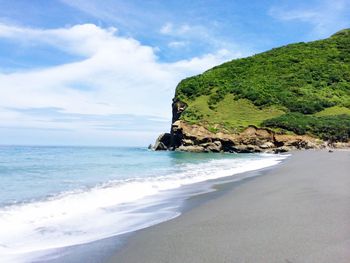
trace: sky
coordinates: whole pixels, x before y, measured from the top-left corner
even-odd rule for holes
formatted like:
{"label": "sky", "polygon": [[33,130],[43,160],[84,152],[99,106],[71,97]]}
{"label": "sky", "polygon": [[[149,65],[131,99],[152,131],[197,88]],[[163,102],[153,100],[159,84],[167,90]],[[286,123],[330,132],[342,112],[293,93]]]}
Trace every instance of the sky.
{"label": "sky", "polygon": [[59,145],[146,146],[154,141],[160,133],[169,131],[171,118],[171,102],[177,84],[181,79],[198,74],[214,66],[233,59],[248,56],[280,46],[295,42],[310,41],[325,38],[342,29],[350,27],[350,0],[249,0],[123,0],[0,0],[0,145]]}

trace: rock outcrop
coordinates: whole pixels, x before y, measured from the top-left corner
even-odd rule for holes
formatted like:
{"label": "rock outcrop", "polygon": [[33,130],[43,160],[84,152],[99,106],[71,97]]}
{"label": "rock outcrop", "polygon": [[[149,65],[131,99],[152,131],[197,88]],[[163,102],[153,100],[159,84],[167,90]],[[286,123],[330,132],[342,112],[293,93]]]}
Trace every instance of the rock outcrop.
{"label": "rock outcrop", "polygon": [[162,150],[168,150],[170,145],[171,145],[171,134],[169,133],[162,133],[157,139],[154,146],[148,147],[157,151]]}
{"label": "rock outcrop", "polygon": [[171,150],[193,152],[220,152],[243,153],[257,153],[261,152],[274,153],[280,153],[298,149],[317,149],[327,147],[327,143],[319,139],[305,135],[287,135],[279,134],[269,129],[252,126],[247,127],[243,132],[236,134],[229,134],[220,132],[216,133],[211,132],[202,126],[198,125],[192,125],[180,119],[182,112],[186,109],[187,105],[181,101],[175,100],[172,105],[173,109],[172,111],[173,115],[172,121],[171,132],[162,134],[158,138],[153,148],[155,150]]}
{"label": "rock outcrop", "polygon": [[181,120],[177,120],[172,125],[172,131],[170,135],[171,139],[169,144],[163,144],[167,149],[194,152],[223,152],[242,153],[265,152],[273,152],[277,153],[281,152],[285,152],[296,149],[303,149],[320,148],[325,147],[323,141],[307,136],[280,135],[270,130],[266,129],[258,128],[254,126],[250,126],[241,133],[237,134],[213,133],[201,126],[197,125],[191,125]]}

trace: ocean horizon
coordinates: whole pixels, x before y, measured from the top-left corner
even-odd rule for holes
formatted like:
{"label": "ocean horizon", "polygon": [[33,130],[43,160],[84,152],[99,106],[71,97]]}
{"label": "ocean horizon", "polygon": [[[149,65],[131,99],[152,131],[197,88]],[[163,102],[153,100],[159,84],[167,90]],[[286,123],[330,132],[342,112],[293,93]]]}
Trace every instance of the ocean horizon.
{"label": "ocean horizon", "polygon": [[286,156],[267,154],[234,154],[214,153],[156,152],[142,147],[50,146],[0,146],[0,219],[0,257],[7,262],[50,262],[53,254],[55,262],[66,262],[55,252],[70,247],[85,244],[111,237],[117,237],[179,216],[185,200],[191,196],[213,190],[211,181],[229,177],[233,180],[245,179],[240,174],[248,171],[257,170],[280,163]]}

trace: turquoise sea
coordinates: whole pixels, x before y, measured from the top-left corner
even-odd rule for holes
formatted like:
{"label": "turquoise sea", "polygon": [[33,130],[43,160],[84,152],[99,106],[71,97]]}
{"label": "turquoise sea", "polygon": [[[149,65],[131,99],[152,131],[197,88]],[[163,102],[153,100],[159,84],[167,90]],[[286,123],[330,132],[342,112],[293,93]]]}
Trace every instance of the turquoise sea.
{"label": "turquoise sea", "polygon": [[242,173],[278,164],[286,156],[262,154],[199,154],[175,152],[156,152],[143,148],[83,147],[43,147],[21,146],[0,146],[0,262],[49,262],[50,255],[55,254],[55,262],[59,262],[58,249],[89,243],[111,237],[115,237],[171,219],[179,215],[184,202],[189,196],[211,190],[209,183],[220,178],[243,179]]}

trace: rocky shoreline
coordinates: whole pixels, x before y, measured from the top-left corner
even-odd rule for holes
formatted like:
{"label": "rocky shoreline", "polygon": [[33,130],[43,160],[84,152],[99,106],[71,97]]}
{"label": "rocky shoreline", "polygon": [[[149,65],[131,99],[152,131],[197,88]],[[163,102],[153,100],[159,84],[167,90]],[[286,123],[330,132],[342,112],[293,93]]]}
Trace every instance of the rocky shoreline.
{"label": "rocky shoreline", "polygon": [[259,128],[252,125],[248,127],[242,132],[238,134],[229,134],[220,132],[216,133],[211,132],[203,127],[198,125],[191,125],[180,119],[181,114],[185,110],[187,105],[180,101],[174,101],[172,106],[173,112],[172,124],[170,133],[165,133],[160,135],[152,148],[157,151],[162,150],[182,151],[191,152],[219,152],[242,153],[257,153],[261,152],[272,153],[277,153],[286,152],[299,149],[320,149],[329,147],[332,148],[346,148],[350,147],[350,143],[343,143],[337,142],[331,143],[306,135],[292,135],[278,134],[271,130],[264,128]]}
{"label": "rocky shoreline", "polygon": [[220,152],[243,153],[263,152],[272,153],[279,153],[299,149],[318,149],[326,147],[325,143],[323,141],[307,136],[281,135],[276,134],[272,131],[251,126],[245,129],[242,133],[238,134],[212,133],[201,126],[195,125],[190,125],[181,120],[179,120],[172,124],[172,133],[165,133],[159,136],[154,146],[154,150],[175,150],[191,152]]}

